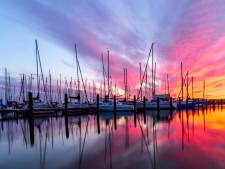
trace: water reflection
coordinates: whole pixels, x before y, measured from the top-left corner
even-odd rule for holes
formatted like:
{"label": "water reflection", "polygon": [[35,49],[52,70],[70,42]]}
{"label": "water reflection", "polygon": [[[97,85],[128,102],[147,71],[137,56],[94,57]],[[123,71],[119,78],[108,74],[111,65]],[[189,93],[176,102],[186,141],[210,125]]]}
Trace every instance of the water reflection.
{"label": "water reflection", "polygon": [[156,169],[171,168],[198,168],[202,167],[207,169],[212,168],[225,168],[223,160],[225,156],[225,113],[222,106],[214,106],[207,109],[186,110],[184,111],[172,112],[168,111],[139,113],[116,113],[109,113],[85,116],[70,116],[66,113],[61,117],[52,117],[29,119],[25,119],[1,121],[0,136],[0,168],[31,168],[37,169],[66,168],[70,169],[75,168],[81,169],[94,168],[102,169],[113,168],[152,168]]}

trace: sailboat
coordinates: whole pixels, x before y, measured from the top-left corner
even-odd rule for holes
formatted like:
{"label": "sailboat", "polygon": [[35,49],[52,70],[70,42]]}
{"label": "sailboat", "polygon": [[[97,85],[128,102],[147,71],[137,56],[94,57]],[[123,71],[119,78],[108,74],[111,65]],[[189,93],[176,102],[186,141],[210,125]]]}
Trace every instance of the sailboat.
{"label": "sailboat", "polygon": [[176,103],[172,102],[172,97],[171,99],[170,94],[155,94],[153,98],[149,103],[147,101],[147,107],[149,107],[151,109],[157,109],[157,99],[159,103],[159,109],[175,109],[176,107]]}
{"label": "sailboat", "polygon": [[[142,87],[142,84],[147,73],[147,69],[148,63],[150,56],[152,56],[152,100],[148,101],[145,101],[145,109],[160,109],[165,110],[174,109],[176,108],[176,104],[177,103],[173,102],[172,98],[169,93],[169,83],[168,86],[168,92],[164,94],[156,94],[155,89],[156,83],[155,85],[156,75],[156,61],[154,67],[153,50],[153,46],[154,44],[152,43],[149,53],[148,57],[147,62],[141,83],[141,87]],[[142,102],[138,102],[137,104],[137,108],[139,109],[143,109],[144,107],[144,103]],[[138,95],[140,94],[141,88],[140,88]],[[147,81],[146,79],[146,83],[147,85]],[[168,80],[168,77],[167,78]]]}
{"label": "sailboat", "polygon": [[202,98],[198,98],[197,100],[197,98],[194,100],[195,104],[195,108],[197,108],[201,107],[202,108],[208,106],[206,105],[205,92],[205,79],[203,82],[203,97]]}
{"label": "sailboat", "polygon": [[[179,105],[179,108],[184,109],[193,109],[195,106],[195,101],[194,103],[193,99],[190,99],[189,92],[189,87],[188,89],[189,85],[188,72],[186,74],[184,78],[183,77],[183,70],[182,61],[181,63],[181,101],[180,98],[177,102],[177,105]],[[186,87],[186,100],[183,100],[184,96],[183,86],[185,85]],[[193,78],[192,80],[192,93],[193,91]],[[186,82],[186,83],[183,82],[187,81]]]}
{"label": "sailboat", "polygon": [[[36,58],[37,74],[37,96],[34,98],[33,99],[34,103],[33,101],[33,109],[36,110],[40,111],[45,110],[51,107],[50,106],[47,102],[48,102],[46,87],[44,80],[44,76],[43,74],[39,51],[38,44],[37,40],[35,40],[36,54]],[[41,101],[40,96],[40,86],[41,80],[39,76],[39,67],[40,65],[40,69],[42,78],[44,93],[44,95],[46,102]],[[27,102],[23,107],[23,109],[28,110],[29,106]]]}
{"label": "sailboat", "polygon": [[[78,58],[76,44],[75,45],[75,55],[76,59],[77,73],[77,96],[73,97],[75,96],[69,96],[70,99],[77,100],[77,102],[70,102],[67,104],[67,108],[70,109],[80,109],[78,110],[90,108],[90,106],[86,91],[86,88],[84,83],[82,74]],[[82,84],[83,86],[84,92],[86,99],[86,101],[87,102],[83,103],[80,102],[81,98],[80,81],[80,77],[81,79]]]}
{"label": "sailboat", "polygon": [[[165,110],[176,109],[177,105],[174,101],[173,103],[171,96],[170,98],[170,94],[156,94],[154,95],[152,100],[148,101],[145,102],[145,108],[149,110],[157,110],[155,109]],[[144,104],[143,102],[139,102],[137,105],[138,110],[139,109],[143,109],[144,108]]]}
{"label": "sailboat", "polygon": [[[108,100],[111,98],[109,98],[111,94],[111,86],[109,81],[110,77],[109,56],[109,50],[107,50],[107,60],[108,64],[107,77],[107,87],[108,87],[107,91],[107,95],[105,95],[105,99],[101,102],[99,106],[99,110],[102,112],[110,112],[114,111],[114,102],[112,100]],[[123,112],[128,111],[132,111],[134,110],[134,106],[126,103],[127,89],[127,71],[128,70],[124,69],[124,75],[125,93],[125,102],[116,102],[116,109],[117,113],[119,111]],[[105,71],[103,57],[102,55],[103,72],[104,88],[105,90]],[[116,101],[116,96],[114,97],[115,101]],[[105,92],[106,94],[106,91]]]}

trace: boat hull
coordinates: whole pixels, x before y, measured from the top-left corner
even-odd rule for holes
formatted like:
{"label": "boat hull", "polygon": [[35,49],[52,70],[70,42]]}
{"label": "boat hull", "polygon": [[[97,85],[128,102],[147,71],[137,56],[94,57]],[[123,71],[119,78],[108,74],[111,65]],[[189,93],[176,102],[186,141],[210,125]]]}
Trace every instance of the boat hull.
{"label": "boat hull", "polygon": [[[128,111],[132,111],[134,110],[134,106],[132,105],[121,104],[117,104],[116,106],[116,110],[117,112],[119,111],[124,112]],[[99,111],[111,112],[114,111],[114,105],[112,104],[108,104],[110,105],[104,104],[106,105],[102,104],[104,105],[99,105]]]}
{"label": "boat hull", "polygon": [[[165,110],[176,109],[176,104],[174,103],[173,102],[171,106],[170,102],[161,102],[160,101],[159,106],[158,108],[157,102],[146,102],[145,107],[146,109],[151,110],[157,110],[159,108],[161,110]],[[137,106],[138,109],[144,109],[144,104],[142,103],[138,103]]]}

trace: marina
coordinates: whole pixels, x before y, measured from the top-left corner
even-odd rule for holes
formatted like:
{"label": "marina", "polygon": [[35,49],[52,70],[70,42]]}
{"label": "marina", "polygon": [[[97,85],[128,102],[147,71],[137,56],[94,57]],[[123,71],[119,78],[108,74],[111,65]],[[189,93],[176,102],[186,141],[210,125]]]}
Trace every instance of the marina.
{"label": "marina", "polygon": [[1,0],[0,5],[0,121],[0,169],[202,169],[225,169],[225,47],[225,1],[177,0],[170,1],[160,0],[154,1],[144,0],[140,1],[130,0],[87,0],[83,1],[75,0]]}
{"label": "marina", "polygon": [[[74,82],[72,76],[70,81],[65,80],[65,85],[63,89],[62,85],[61,74],[56,86],[52,83],[52,76],[50,72],[48,76],[44,76],[37,39],[35,40],[36,74],[36,85],[33,85],[33,81],[34,77],[28,75],[29,83],[26,79],[27,75],[22,74],[20,83],[17,87],[18,91],[15,91],[15,84],[13,94],[12,91],[11,78],[6,67],[5,70],[5,83],[4,91],[0,91],[5,94],[5,98],[1,98],[0,107],[0,112],[8,112],[13,111],[17,112],[24,111],[44,112],[44,113],[61,111],[66,109],[79,112],[92,110],[104,112],[120,111],[124,112],[128,111],[147,110],[194,109],[200,107],[207,106],[208,102],[211,103],[210,100],[205,99],[205,84],[203,90],[203,98],[193,98],[193,75],[192,78],[192,98],[190,97],[188,71],[184,77],[183,72],[183,65],[181,61],[181,89],[177,98],[173,98],[170,96],[168,76],[167,77],[167,89],[166,94],[156,94],[156,63],[154,64],[154,55],[153,51],[154,47],[154,42],[151,46],[144,69],[144,72],[140,71],[140,86],[136,94],[132,96],[130,90],[128,91],[128,84],[127,69],[124,69],[124,88],[123,93],[118,93],[118,89],[116,86],[112,86],[112,79],[110,75],[110,54],[108,49],[107,52],[107,71],[106,73],[103,55],[102,58],[103,83],[100,88],[96,88],[94,80],[93,82],[92,91],[88,88],[83,76],[78,56],[76,44],[75,44],[76,76]],[[150,57],[152,61],[152,77],[150,82],[152,87],[142,86],[148,84],[148,80],[147,76],[148,72],[148,68]],[[186,99],[184,99],[185,94],[184,89],[186,90]],[[222,98],[219,101],[224,102]],[[211,101],[214,105],[215,101]],[[11,98],[17,98],[17,100],[13,99]],[[33,91],[35,94],[35,98],[33,93]]]}

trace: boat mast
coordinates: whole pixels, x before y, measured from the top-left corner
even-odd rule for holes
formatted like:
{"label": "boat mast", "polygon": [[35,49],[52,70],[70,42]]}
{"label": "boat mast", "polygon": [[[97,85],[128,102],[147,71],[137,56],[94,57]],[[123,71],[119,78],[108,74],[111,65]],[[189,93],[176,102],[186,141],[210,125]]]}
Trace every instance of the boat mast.
{"label": "boat mast", "polygon": [[[36,46],[36,52],[38,60],[37,58],[38,61],[37,66],[37,74],[38,72],[38,64],[39,62],[41,76],[42,76],[43,87],[45,95],[44,95],[47,102],[48,102],[47,95],[46,85],[45,85],[43,72],[42,67],[40,56],[38,45],[37,40],[35,40]],[[39,90],[38,92],[38,100],[39,98]],[[40,84],[40,79],[39,81],[39,86]]]}
{"label": "boat mast", "polygon": [[38,58],[38,47],[37,40],[35,40],[36,54],[36,71],[37,85],[37,94],[36,99],[39,100],[40,94],[40,86],[39,73]]}
{"label": "boat mast", "polygon": [[81,80],[83,87],[86,100],[89,105],[89,102],[86,90],[86,83],[85,85],[86,81],[84,84],[84,82],[81,69],[78,58],[77,54],[77,50],[75,47],[76,57],[77,63],[79,72],[81,79]]}
{"label": "boat mast", "polygon": [[117,89],[116,80],[115,82],[114,91],[114,95],[117,96],[116,89]]}
{"label": "boat mast", "polygon": [[11,83],[10,74],[8,72],[8,97],[9,101],[12,101],[12,92],[11,89],[12,91]]}
{"label": "boat mast", "polygon": [[193,80],[193,75],[191,79],[192,83],[192,100],[194,97],[194,93]]}
{"label": "boat mast", "polygon": [[127,74],[127,67],[125,70],[126,75],[125,73],[125,78],[126,82],[125,80],[126,84],[126,100],[127,102],[128,92],[128,87]]}
{"label": "boat mast", "polygon": [[94,103],[95,98],[94,94],[95,96],[95,84],[93,79],[92,93],[92,99]]}
{"label": "boat mast", "polygon": [[7,105],[8,95],[8,90],[7,92],[8,85],[8,81],[7,78],[8,80],[7,76],[8,72],[7,74],[7,68],[5,68],[5,102]]}
{"label": "boat mast", "polygon": [[188,89],[189,85],[188,73],[190,72],[187,72],[187,76],[186,79],[187,77],[186,82],[186,96],[187,94],[186,98],[188,101],[189,97],[189,87]]}
{"label": "boat mast", "polygon": [[127,98],[127,70],[128,69],[124,68],[124,94],[125,98],[124,98],[126,102]]}
{"label": "boat mast", "polygon": [[152,42],[152,98],[153,98],[155,94],[154,87],[154,80],[155,78],[154,75],[155,77],[154,72],[154,62],[153,49],[153,45],[154,45]]}
{"label": "boat mast", "polygon": [[104,91],[104,99],[106,95],[106,90],[105,77],[105,69],[104,62],[103,53],[102,55],[102,73],[103,77]]}
{"label": "boat mast", "polygon": [[78,103],[80,103],[80,86],[79,73],[79,64],[77,55],[77,51],[76,44],[75,45],[75,55],[76,59],[77,73],[77,85],[78,93],[77,97],[78,99]]}
{"label": "boat mast", "polygon": [[51,104],[53,100],[52,97],[52,82],[51,73],[49,69],[49,88],[50,100]]}
{"label": "boat mast", "polygon": [[108,98],[110,94],[110,86],[109,82],[110,74],[109,61],[109,50],[107,48],[107,54],[108,68],[108,73],[107,71],[108,75],[107,77],[108,85]]}
{"label": "boat mast", "polygon": [[125,68],[123,68],[123,74],[124,88],[124,98],[126,101],[126,90],[125,77]]}
{"label": "boat mast", "polygon": [[183,66],[181,61],[181,92],[182,96],[181,97],[183,102]]}
{"label": "boat mast", "polygon": [[56,85],[57,91],[57,101],[59,104],[59,89],[58,78],[57,81]]}
{"label": "boat mast", "polygon": [[[46,95],[49,96],[48,85],[48,76],[46,76],[45,79],[46,91]],[[47,101],[47,100],[46,99],[46,101]]]}
{"label": "boat mast", "polygon": [[203,82],[203,99],[205,99],[205,79]]}
{"label": "boat mast", "polygon": [[147,82],[148,78],[147,80],[148,70],[148,65],[146,65],[146,71],[145,84],[145,97],[147,98],[148,91],[147,90]]}
{"label": "boat mast", "polygon": [[167,73],[167,93],[170,94],[169,82],[169,78]]}
{"label": "boat mast", "polygon": [[[153,47],[153,42],[152,45],[151,45],[147,59],[147,63],[146,61],[147,64],[146,64],[144,73],[142,77],[141,82],[140,88],[138,92],[138,96],[137,94],[138,98],[137,96],[138,100],[140,97],[139,98],[142,87],[145,77],[145,75],[147,67],[146,66],[148,65],[149,59],[150,58]],[[152,85],[153,87],[153,83],[152,81]],[[152,77],[152,79],[153,79],[153,78]]]}
{"label": "boat mast", "polygon": [[62,95],[62,77],[60,72],[60,76],[59,87],[59,92],[60,104],[62,101],[62,97],[61,99]]}
{"label": "boat mast", "polygon": [[112,96],[112,74],[110,72],[110,96]]}
{"label": "boat mast", "polygon": [[19,102],[20,100],[24,101],[25,99],[25,94],[24,96],[25,89],[24,91],[25,85],[25,81],[24,74],[22,74],[21,79],[21,84],[20,82],[21,85],[19,98]]}
{"label": "boat mast", "polygon": [[153,86],[154,96],[156,92],[156,63],[155,61],[154,74],[154,80],[153,78],[154,84],[153,82],[154,85]]}
{"label": "boat mast", "polygon": [[[139,69],[140,73],[139,71],[140,75],[140,85],[141,83],[142,79],[141,81],[142,72],[141,63],[139,63]],[[140,90],[140,94],[141,96],[140,95],[142,101],[142,87]]]}

